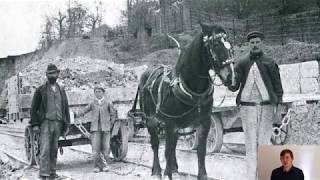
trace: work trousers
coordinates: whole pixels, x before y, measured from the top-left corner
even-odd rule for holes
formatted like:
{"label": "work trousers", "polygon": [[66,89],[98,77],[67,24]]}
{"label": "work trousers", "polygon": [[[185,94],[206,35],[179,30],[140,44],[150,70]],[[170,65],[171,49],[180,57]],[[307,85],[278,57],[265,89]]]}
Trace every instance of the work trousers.
{"label": "work trousers", "polygon": [[242,105],[240,108],[240,114],[244,131],[245,136],[246,158],[247,180],[257,180],[257,161],[258,145],[270,145],[271,143],[272,130],[273,124],[274,110],[275,106],[271,105],[266,105],[246,106]]}
{"label": "work trousers", "polygon": [[58,150],[58,141],[61,134],[63,124],[61,121],[55,120],[44,120],[40,127],[40,176],[47,176],[54,175],[56,172],[57,152]]}
{"label": "work trousers", "polygon": [[107,161],[110,153],[110,132],[108,131],[93,131],[91,132],[92,140],[92,147],[94,162],[94,167],[102,169],[104,167],[103,158]]}

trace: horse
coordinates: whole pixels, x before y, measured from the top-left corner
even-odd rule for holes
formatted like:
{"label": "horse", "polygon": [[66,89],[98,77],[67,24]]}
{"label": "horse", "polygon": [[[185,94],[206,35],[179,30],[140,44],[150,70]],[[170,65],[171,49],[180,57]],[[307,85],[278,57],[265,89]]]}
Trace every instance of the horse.
{"label": "horse", "polygon": [[135,112],[138,100],[140,107],[146,126],[150,135],[150,141],[153,152],[152,179],[161,179],[161,170],[158,153],[159,147],[159,139],[158,135],[162,124],[165,134],[165,149],[166,167],[164,173],[165,178],[170,180],[178,174],[178,165],[176,159],[176,147],[178,139],[178,130],[182,128],[191,127],[198,128],[197,133],[199,132],[197,153],[198,161],[198,180],[208,180],[205,164],[206,146],[207,138],[211,123],[211,115],[213,104],[213,93],[214,89],[212,77],[218,76],[224,85],[229,85],[234,79],[234,72],[232,64],[232,51],[231,44],[226,40],[227,32],[220,26],[199,23],[201,24],[201,30],[193,39],[180,55],[174,69],[164,65],[150,68],[143,72],[141,76],[133,106],[130,112]]}

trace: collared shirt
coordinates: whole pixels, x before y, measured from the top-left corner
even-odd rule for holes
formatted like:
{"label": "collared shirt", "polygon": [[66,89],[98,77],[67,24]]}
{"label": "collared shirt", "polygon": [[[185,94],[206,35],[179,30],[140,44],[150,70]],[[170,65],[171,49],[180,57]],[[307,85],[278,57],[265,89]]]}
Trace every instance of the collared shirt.
{"label": "collared shirt", "polygon": [[304,175],[302,170],[296,167],[292,166],[290,170],[289,171],[285,171],[283,170],[283,166],[277,168],[272,171],[271,180],[304,180]]}
{"label": "collared shirt", "polygon": [[248,76],[242,92],[241,95],[241,101],[248,102],[257,102],[268,101],[270,100],[268,92],[264,82],[261,76],[260,72],[256,63],[254,62],[248,74]]}
{"label": "collared shirt", "polygon": [[101,106],[104,102],[104,97],[103,97],[100,99],[96,98],[96,100],[97,100],[99,105]]}
{"label": "collared shirt", "polygon": [[98,109],[99,107],[99,111],[98,114],[99,112],[98,117],[98,131],[102,131],[101,122],[101,116],[103,109],[104,100],[105,100],[103,96],[101,99],[96,98],[97,101],[99,106]]}
{"label": "collared shirt", "polygon": [[51,86],[52,85],[48,85],[47,92],[47,108],[45,117],[49,120],[62,120],[62,99],[61,94],[57,85]]}

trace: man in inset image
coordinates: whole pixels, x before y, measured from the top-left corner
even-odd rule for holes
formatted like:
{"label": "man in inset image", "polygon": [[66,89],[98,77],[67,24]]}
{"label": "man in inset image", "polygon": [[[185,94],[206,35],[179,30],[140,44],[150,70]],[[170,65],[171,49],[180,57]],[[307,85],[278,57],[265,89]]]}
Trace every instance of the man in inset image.
{"label": "man in inset image", "polygon": [[304,180],[304,175],[302,170],[296,167],[294,167],[292,161],[293,163],[294,157],[292,151],[288,149],[283,149],[280,154],[280,158],[282,165],[282,166],[273,170],[271,176],[271,180]]}

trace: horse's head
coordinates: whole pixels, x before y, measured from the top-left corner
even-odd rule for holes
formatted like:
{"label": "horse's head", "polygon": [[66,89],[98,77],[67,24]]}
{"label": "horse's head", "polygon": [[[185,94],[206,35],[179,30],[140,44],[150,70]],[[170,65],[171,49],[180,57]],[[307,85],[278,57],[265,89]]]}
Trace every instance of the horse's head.
{"label": "horse's head", "polygon": [[231,45],[227,40],[227,34],[225,30],[221,27],[220,26],[204,24],[200,23],[202,30],[202,35],[204,46],[205,50],[206,48],[206,53],[205,53],[207,57],[205,59],[207,64],[208,64],[215,74],[219,76],[223,83],[223,84],[227,84],[228,80],[228,76],[233,73],[233,49]]}

